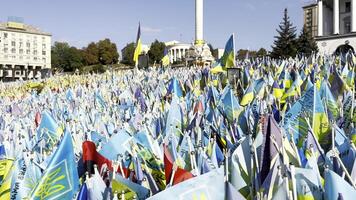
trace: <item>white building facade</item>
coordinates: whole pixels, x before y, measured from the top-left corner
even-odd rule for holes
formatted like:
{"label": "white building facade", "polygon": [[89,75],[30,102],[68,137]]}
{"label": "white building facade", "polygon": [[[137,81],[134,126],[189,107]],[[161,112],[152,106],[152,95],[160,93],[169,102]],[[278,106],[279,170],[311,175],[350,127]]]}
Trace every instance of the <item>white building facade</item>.
{"label": "white building facade", "polygon": [[175,41],[170,41],[165,43],[168,53],[168,55],[170,59],[170,63],[172,64],[176,62],[181,62],[185,61],[185,58],[187,54],[189,49],[192,45],[190,44],[183,43],[173,40]]}
{"label": "white building facade", "polygon": [[312,23],[317,25],[317,36],[315,36],[320,52],[328,54],[336,53],[340,51],[340,49],[352,49],[356,48],[356,0],[317,0],[315,4],[304,7],[305,14],[306,16],[306,9],[310,9],[314,6],[314,15],[313,20],[317,20],[317,23]]}
{"label": "white building facade", "polygon": [[5,23],[0,23],[0,80],[30,79],[39,76],[41,70],[51,68],[51,34],[43,32],[36,28],[19,22],[9,21]]}

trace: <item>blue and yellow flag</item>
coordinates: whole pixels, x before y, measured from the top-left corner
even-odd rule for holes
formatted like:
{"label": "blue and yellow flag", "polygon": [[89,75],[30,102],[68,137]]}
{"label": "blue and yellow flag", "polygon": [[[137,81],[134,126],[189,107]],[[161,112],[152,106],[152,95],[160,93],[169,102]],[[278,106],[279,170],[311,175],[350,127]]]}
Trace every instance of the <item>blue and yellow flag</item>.
{"label": "blue and yellow flag", "polygon": [[325,140],[329,139],[325,136],[330,132],[330,126],[328,117],[322,101],[316,86],[314,86],[314,99],[313,118],[313,126],[312,124],[313,131],[319,142],[322,144],[328,143],[329,142]]}
{"label": "blue and yellow flag", "polygon": [[284,90],[283,92],[283,90],[276,81],[274,81],[273,86],[273,95],[276,97],[274,98],[280,99],[283,95]]}
{"label": "blue and yellow flag", "polygon": [[221,65],[225,71],[228,68],[235,66],[235,61],[234,40],[234,36],[233,33],[229,39],[226,44],[224,53],[220,61]]}
{"label": "blue and yellow flag", "polygon": [[165,67],[169,66],[170,62],[170,61],[167,48],[164,49],[164,54],[162,59],[161,60],[163,68],[164,67]]}
{"label": "blue and yellow flag", "polygon": [[135,62],[135,66],[137,67],[138,65],[138,60],[140,53],[141,55],[142,49],[141,36],[141,32],[140,23],[138,29],[136,44],[136,48],[135,49],[133,61]]}
{"label": "blue and yellow flag", "polygon": [[50,162],[41,179],[31,193],[31,199],[35,200],[54,199],[73,199],[74,195],[75,195],[79,188],[79,179],[77,169],[77,167],[74,156],[74,152],[71,135],[67,132],[66,132],[62,141],[53,156]]}

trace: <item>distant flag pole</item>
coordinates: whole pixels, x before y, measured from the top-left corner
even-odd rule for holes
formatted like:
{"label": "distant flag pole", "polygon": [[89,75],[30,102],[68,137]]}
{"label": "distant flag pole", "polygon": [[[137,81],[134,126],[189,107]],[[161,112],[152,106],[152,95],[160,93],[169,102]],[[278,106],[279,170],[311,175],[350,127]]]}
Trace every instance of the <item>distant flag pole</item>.
{"label": "distant flag pole", "polygon": [[139,24],[138,31],[137,33],[136,46],[134,54],[134,58],[133,59],[135,63],[135,67],[137,68],[138,67],[138,63],[139,55],[141,54],[142,50],[141,36],[141,32],[140,23]]}
{"label": "distant flag pole", "polygon": [[233,61],[233,65],[235,68],[236,64],[236,55],[235,40],[235,33],[232,34],[233,40],[233,58],[234,56]]}

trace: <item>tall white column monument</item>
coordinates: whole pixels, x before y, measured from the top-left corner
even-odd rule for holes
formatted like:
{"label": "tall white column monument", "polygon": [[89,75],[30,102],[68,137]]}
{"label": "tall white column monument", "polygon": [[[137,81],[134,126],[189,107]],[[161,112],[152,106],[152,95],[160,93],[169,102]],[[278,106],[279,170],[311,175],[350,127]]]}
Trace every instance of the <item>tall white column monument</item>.
{"label": "tall white column monument", "polygon": [[324,1],[320,0],[318,2],[318,36],[323,36],[323,22],[324,24],[323,15],[323,2]]}
{"label": "tall white column monument", "polygon": [[193,44],[189,50],[187,55],[186,56],[186,60],[188,65],[190,66],[194,65],[195,66],[204,66],[211,65],[211,64],[214,59],[210,50],[210,49],[207,44],[204,40],[204,34],[203,36],[204,30],[204,0],[195,0],[195,40]]}
{"label": "tall white column monument", "polygon": [[195,44],[202,44],[204,43],[203,36],[203,25],[204,21],[203,18],[204,14],[203,9],[203,0],[196,0],[195,11],[196,12],[195,19]]}
{"label": "tall white column monument", "polygon": [[339,4],[340,6],[339,1],[340,0],[334,0],[334,10],[333,8],[334,16],[333,20],[334,22],[334,34],[339,34],[340,32],[340,18],[339,20],[340,13]]}
{"label": "tall white column monument", "polygon": [[351,32],[356,32],[356,0],[351,0]]}

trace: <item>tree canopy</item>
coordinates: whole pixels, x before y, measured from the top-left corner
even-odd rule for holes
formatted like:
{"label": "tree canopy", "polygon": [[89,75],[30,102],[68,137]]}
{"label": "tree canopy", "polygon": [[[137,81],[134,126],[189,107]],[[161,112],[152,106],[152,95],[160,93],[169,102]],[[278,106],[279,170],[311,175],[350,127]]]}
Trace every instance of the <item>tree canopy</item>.
{"label": "tree canopy", "polygon": [[304,26],[302,30],[298,39],[298,54],[302,55],[303,56],[309,56],[313,53],[314,53],[318,52],[318,47],[314,39],[311,35],[311,34],[305,26]]}
{"label": "tree canopy", "polygon": [[161,42],[156,39],[151,45],[150,50],[149,49],[148,53],[150,60],[150,62],[151,64],[156,63],[160,63],[160,62],[164,55],[164,51],[166,47],[165,44],[166,43]]}
{"label": "tree canopy", "polygon": [[52,66],[56,68],[60,68],[64,70],[65,71],[74,71],[83,67],[82,56],[80,50],[74,47],[70,47],[68,43],[62,42],[55,42],[55,43],[51,50]]}
{"label": "tree canopy", "polygon": [[296,27],[292,24],[288,15],[288,12],[287,7],[284,11],[284,16],[282,21],[279,26],[279,29],[276,30],[278,34],[275,38],[274,44],[272,47],[272,51],[271,56],[274,58],[284,58],[295,57],[297,52]]}
{"label": "tree canopy", "polygon": [[133,42],[128,44],[127,44],[122,51],[122,61],[121,61],[122,63],[127,65],[134,66],[135,64],[133,60],[135,49],[135,43]]}

